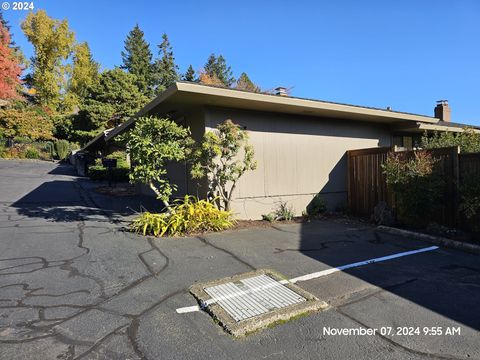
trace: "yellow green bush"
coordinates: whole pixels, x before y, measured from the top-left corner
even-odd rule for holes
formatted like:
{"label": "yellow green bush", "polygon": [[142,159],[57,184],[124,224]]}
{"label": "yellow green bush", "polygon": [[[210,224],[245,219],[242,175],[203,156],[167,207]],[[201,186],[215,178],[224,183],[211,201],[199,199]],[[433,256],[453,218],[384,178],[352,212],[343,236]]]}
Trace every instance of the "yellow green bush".
{"label": "yellow green bush", "polygon": [[131,230],[137,233],[145,235],[164,236],[164,235],[173,236],[182,235],[195,232],[214,231],[220,231],[234,227],[235,221],[231,212],[218,209],[215,204],[215,199],[211,201],[207,200],[200,200],[193,196],[186,195],[183,199],[175,200],[169,208],[170,212],[162,213],[156,213],[144,212],[136,219],[131,223]]}

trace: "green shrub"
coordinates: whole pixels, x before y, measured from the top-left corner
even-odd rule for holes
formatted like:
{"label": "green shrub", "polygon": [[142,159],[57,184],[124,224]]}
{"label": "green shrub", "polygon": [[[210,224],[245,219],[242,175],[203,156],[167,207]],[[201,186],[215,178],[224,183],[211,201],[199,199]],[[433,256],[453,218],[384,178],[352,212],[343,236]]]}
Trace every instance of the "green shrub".
{"label": "green shrub", "polygon": [[42,148],[44,152],[50,156],[50,159],[52,159],[56,156],[55,151],[54,143],[50,141],[44,143]]}
{"label": "green shrub", "polygon": [[174,236],[186,234],[194,232],[213,231],[221,231],[233,227],[235,223],[231,212],[218,209],[213,201],[205,200],[200,200],[192,196],[186,195],[183,199],[175,200],[169,209],[170,213],[156,213],[144,212],[136,219],[131,223],[131,231],[145,235],[164,236],[162,235]]}
{"label": "green shrub", "polygon": [[434,220],[434,216],[436,212],[441,206],[442,197],[445,183],[434,168],[436,161],[429,152],[414,152],[413,157],[409,157],[402,153],[390,153],[382,166],[386,179],[388,185],[394,193],[395,197],[397,217],[400,221],[406,224],[416,226],[424,226]]}
{"label": "green shrub", "polygon": [[476,133],[473,128],[467,128],[463,131],[458,133],[448,132],[436,132],[432,135],[425,132],[422,138],[421,145],[422,148],[427,149],[442,148],[455,146],[459,146],[462,153],[471,153],[480,152],[480,134]]}
{"label": "green shrub", "polygon": [[277,220],[282,220],[289,221],[293,219],[295,215],[294,211],[292,206],[287,205],[287,203],[281,201],[277,209],[276,209],[274,213],[276,221]]}
{"label": "green shrub", "polygon": [[[88,168],[88,176],[93,180],[108,180],[109,178],[108,169],[100,165],[93,165]],[[112,179],[114,181],[121,182],[125,182],[129,180],[129,168],[119,167],[111,169]]]}
{"label": "green shrub", "polygon": [[467,221],[467,225],[469,229],[475,232],[480,232],[480,182],[475,177],[471,176],[465,179],[460,187],[460,202],[459,209],[460,213],[464,216]]}
{"label": "green shrub", "polygon": [[312,200],[308,205],[306,209],[309,216],[315,216],[326,212],[327,208],[325,200],[322,198],[320,194],[316,194]]}
{"label": "green shrub", "polygon": [[464,214],[467,219],[471,219],[480,213],[480,182],[476,179],[472,177],[466,179],[460,188],[461,200],[459,210]]}
{"label": "green shrub", "polygon": [[38,159],[40,158],[40,154],[38,150],[34,147],[27,147],[24,154],[25,158],[30,159]]}
{"label": "green shrub", "polygon": [[275,221],[275,214],[271,213],[267,213],[269,214],[263,214],[262,216],[262,220],[267,220],[265,221],[271,222]]}
{"label": "green shrub", "polygon": [[55,143],[55,151],[59,160],[63,160],[68,156],[70,148],[69,142],[65,140],[57,140]]}
{"label": "green shrub", "polygon": [[31,139],[27,137],[16,136],[13,138],[13,142],[16,144],[28,144],[32,143],[32,139]]}
{"label": "green shrub", "polygon": [[116,159],[117,161],[117,167],[120,167],[129,168],[129,165],[127,161],[127,154],[123,151],[116,151],[106,156],[107,159]]}

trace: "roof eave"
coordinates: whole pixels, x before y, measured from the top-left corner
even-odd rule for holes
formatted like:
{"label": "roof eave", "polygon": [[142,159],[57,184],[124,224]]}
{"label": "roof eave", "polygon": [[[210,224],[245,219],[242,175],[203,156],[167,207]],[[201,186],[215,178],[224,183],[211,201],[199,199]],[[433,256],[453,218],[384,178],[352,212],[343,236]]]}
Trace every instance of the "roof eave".
{"label": "roof eave", "polygon": [[108,141],[126,130],[134,123],[136,119],[146,114],[160,103],[174,94],[178,91],[178,83],[175,83],[168,88],[151,101],[135,114],[128,120],[116,127],[111,131],[108,134],[105,138],[105,141]]}
{"label": "roof eave", "polygon": [[227,98],[250,101],[258,103],[287,106],[298,109],[298,113],[304,115],[308,109],[315,111],[321,110],[335,112],[339,114],[354,114],[381,119],[390,119],[393,121],[417,121],[429,123],[434,123],[439,122],[437,118],[427,116],[373,108],[314,100],[285,96],[281,96],[243,91],[219,87],[209,86],[186,82],[177,82],[176,84],[179,92],[192,93]]}

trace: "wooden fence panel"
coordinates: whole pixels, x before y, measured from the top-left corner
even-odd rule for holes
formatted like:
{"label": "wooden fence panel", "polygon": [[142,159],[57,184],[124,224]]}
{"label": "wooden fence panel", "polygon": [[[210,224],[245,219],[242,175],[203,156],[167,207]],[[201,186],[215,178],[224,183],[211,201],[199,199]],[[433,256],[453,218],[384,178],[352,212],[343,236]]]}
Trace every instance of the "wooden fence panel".
{"label": "wooden fence panel", "polygon": [[381,167],[391,149],[388,147],[375,148],[347,151],[348,167],[348,203],[350,211],[355,214],[368,217],[372,214],[375,206],[381,201],[385,201],[391,206],[391,196],[388,191],[384,174]]}
{"label": "wooden fence panel", "polygon": [[474,176],[479,177],[480,182],[480,153],[471,153],[467,154],[459,154],[459,170],[460,182],[467,176]]}
{"label": "wooden fence panel", "polygon": [[[390,148],[372,148],[351,151],[347,151],[348,165],[348,203],[351,213],[369,218],[373,213],[375,206],[381,201],[385,201],[390,207],[394,207],[394,196],[388,189],[382,169],[382,165],[386,159],[389,153],[394,151]],[[436,160],[436,170],[445,181],[445,191],[443,197],[442,206],[434,216],[433,220],[448,226],[455,227],[458,222],[458,190],[460,167],[458,147],[430,150]],[[471,161],[467,166],[469,170],[475,166],[480,175],[480,162]],[[401,152],[407,157],[414,156],[414,151]]]}

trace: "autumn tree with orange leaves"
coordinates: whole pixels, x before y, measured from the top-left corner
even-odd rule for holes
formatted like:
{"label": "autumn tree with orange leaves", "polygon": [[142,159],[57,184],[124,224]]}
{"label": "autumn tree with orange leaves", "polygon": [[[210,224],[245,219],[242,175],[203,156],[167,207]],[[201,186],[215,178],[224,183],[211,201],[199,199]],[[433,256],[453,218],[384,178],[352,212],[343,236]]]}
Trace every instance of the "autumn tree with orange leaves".
{"label": "autumn tree with orange leaves", "polygon": [[7,29],[1,21],[0,24],[0,99],[11,99],[18,98],[18,88],[21,83],[20,77],[22,72],[22,68],[19,62],[19,60],[14,51],[10,46],[11,38],[8,28]]}

